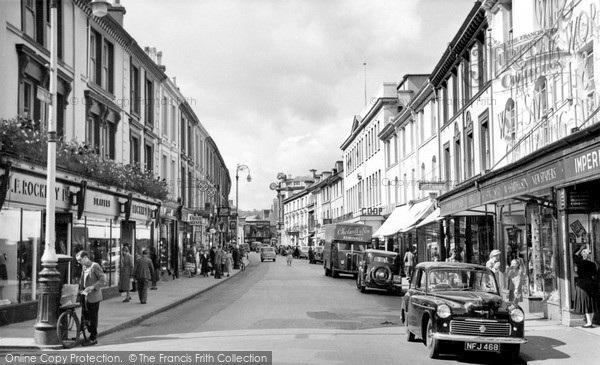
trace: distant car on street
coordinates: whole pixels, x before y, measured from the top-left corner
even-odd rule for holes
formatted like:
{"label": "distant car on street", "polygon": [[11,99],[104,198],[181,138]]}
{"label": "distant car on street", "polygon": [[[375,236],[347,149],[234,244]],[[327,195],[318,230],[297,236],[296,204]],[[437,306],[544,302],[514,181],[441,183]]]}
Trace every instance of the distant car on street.
{"label": "distant car on street", "polygon": [[309,259],[308,258],[309,246],[299,246],[299,258]]}
{"label": "distant car on street", "polygon": [[323,262],[323,252],[324,246],[320,245],[316,246],[313,247],[313,248],[315,256],[315,262]]}
{"label": "distant car on street", "polygon": [[261,263],[262,262],[266,260],[272,260],[274,263],[276,260],[276,253],[274,248],[270,246],[264,246],[260,248]]}

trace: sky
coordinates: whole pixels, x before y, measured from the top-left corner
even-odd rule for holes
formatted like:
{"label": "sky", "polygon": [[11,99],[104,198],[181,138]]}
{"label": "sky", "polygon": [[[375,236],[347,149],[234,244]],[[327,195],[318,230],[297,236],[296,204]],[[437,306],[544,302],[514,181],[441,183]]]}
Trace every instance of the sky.
{"label": "sky", "polygon": [[368,100],[384,82],[399,82],[405,74],[427,74],[432,71],[474,4],[472,0],[120,0],[126,11],[123,25],[141,47],[149,46],[163,52],[162,62],[169,77],[175,77],[177,84],[205,128],[216,143],[230,173],[232,186],[229,198],[235,205],[236,195],[235,177],[238,163],[248,166],[253,181],[247,182],[247,170],[239,170],[239,210],[270,209],[276,194],[268,188],[280,171],[294,177],[311,175],[310,170],[329,171],[342,159],[341,144],[349,135],[354,115],[360,114],[365,105],[365,89]]}

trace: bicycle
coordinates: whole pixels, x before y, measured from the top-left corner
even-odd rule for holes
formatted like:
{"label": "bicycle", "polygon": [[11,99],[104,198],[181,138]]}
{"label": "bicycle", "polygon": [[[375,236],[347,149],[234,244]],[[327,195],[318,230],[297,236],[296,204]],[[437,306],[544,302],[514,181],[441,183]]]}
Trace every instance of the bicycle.
{"label": "bicycle", "polygon": [[[81,307],[81,303],[77,302],[72,304],[63,305],[58,308],[63,312],[58,316],[57,327],[57,336],[63,347],[66,349],[72,348],[80,343],[84,344],[88,342],[88,337],[86,333],[88,330],[88,321],[80,321],[75,309]],[[83,342],[80,341],[80,336],[83,336]]]}

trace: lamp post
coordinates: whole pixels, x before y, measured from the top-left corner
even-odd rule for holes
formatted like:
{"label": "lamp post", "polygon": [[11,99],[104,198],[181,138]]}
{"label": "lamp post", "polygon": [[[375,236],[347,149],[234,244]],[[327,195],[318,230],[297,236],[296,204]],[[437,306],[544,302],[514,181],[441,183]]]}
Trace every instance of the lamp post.
{"label": "lamp post", "polygon": [[240,244],[239,240],[238,231],[239,216],[238,212],[239,208],[238,197],[238,191],[239,171],[244,170],[248,170],[247,181],[251,183],[251,179],[250,170],[248,166],[243,164],[237,164],[236,171],[236,246]]}
{"label": "lamp post", "polygon": [[279,244],[280,245],[282,244],[281,239],[281,233],[283,221],[282,197],[281,192],[282,188],[282,184],[286,179],[286,175],[280,172],[277,176],[278,182],[276,183],[274,182],[269,185],[270,189],[277,192],[278,206],[277,228]]}
{"label": "lamp post", "polygon": [[[49,92],[51,96],[51,102],[49,106],[49,114],[47,124],[48,147],[47,154],[47,184],[45,228],[45,248],[41,260],[43,268],[39,275],[38,283],[39,287],[37,320],[34,326],[34,342],[39,346],[45,348],[56,348],[61,347],[56,331],[58,315],[58,307],[60,299],[60,274],[57,270],[58,258],[55,247],[55,197],[56,167],[56,146],[57,136],[56,127],[57,105],[57,42],[58,38],[57,5],[58,0],[50,0],[50,7],[51,34],[50,41],[50,63],[49,70],[50,78]],[[90,3],[94,15],[100,17],[106,15],[109,3],[105,0],[94,0]]]}

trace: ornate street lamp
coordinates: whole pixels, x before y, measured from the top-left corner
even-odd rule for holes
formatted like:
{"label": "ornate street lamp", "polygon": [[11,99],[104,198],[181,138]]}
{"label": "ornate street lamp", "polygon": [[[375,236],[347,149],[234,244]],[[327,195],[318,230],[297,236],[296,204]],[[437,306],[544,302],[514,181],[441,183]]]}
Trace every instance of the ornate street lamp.
{"label": "ornate street lamp", "polygon": [[[45,240],[45,247],[41,262],[43,268],[39,275],[39,287],[37,320],[34,326],[34,342],[41,347],[48,348],[59,348],[60,344],[56,331],[58,315],[58,306],[60,299],[60,274],[56,268],[58,263],[58,258],[55,247],[55,194],[48,193],[46,197]],[[56,180],[56,151],[57,133],[56,129],[57,103],[57,41],[58,37],[57,6],[57,0],[50,0],[50,19],[51,23],[50,30],[51,34],[50,41],[50,64],[49,68],[50,80],[49,92],[51,97],[47,125],[48,144],[47,157],[47,192],[54,192]],[[94,16],[101,17],[107,14],[109,2],[105,0],[94,0],[90,3]]]}
{"label": "ornate street lamp", "polygon": [[283,228],[283,216],[282,197],[281,193],[282,187],[282,183],[286,181],[286,175],[280,172],[277,175],[278,182],[274,182],[269,185],[270,189],[277,192],[278,206],[277,228],[278,236],[278,240],[279,240],[278,244],[281,245],[281,231]]}
{"label": "ornate street lamp", "polygon": [[239,240],[238,231],[239,216],[238,212],[239,208],[238,197],[238,191],[239,171],[243,170],[247,170],[248,171],[247,180],[250,183],[252,179],[250,174],[250,170],[248,166],[243,164],[237,164],[236,171],[236,245],[240,244]]}

